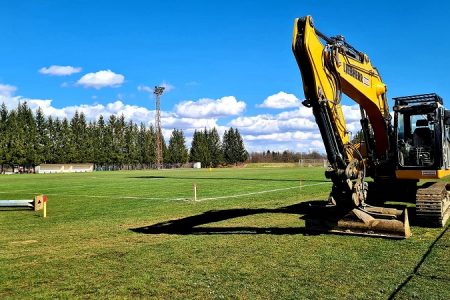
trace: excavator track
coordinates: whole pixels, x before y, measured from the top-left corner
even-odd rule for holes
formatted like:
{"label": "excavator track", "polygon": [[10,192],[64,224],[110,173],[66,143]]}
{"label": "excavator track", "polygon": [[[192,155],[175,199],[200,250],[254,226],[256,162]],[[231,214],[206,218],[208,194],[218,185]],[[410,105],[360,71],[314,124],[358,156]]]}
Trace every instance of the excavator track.
{"label": "excavator track", "polygon": [[450,184],[443,182],[429,182],[418,188],[416,195],[416,218],[418,223],[425,226],[444,227],[450,215],[450,198],[449,194]]}

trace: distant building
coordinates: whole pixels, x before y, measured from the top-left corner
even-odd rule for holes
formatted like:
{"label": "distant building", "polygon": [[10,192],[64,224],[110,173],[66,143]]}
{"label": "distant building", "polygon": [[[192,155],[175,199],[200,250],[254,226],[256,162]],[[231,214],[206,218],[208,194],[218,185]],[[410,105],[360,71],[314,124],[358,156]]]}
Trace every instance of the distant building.
{"label": "distant building", "polygon": [[51,173],[68,173],[89,172],[93,172],[94,168],[94,164],[90,163],[85,163],[83,164],[42,164],[38,166],[36,166],[35,171],[36,169],[36,173],[46,174]]}

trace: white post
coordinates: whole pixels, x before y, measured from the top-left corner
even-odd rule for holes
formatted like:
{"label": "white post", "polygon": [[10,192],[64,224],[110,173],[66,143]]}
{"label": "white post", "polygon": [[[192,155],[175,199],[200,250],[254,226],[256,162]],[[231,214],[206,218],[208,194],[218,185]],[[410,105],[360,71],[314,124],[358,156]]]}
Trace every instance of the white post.
{"label": "white post", "polygon": [[197,185],[194,183],[193,187],[194,191],[194,201],[197,201]]}

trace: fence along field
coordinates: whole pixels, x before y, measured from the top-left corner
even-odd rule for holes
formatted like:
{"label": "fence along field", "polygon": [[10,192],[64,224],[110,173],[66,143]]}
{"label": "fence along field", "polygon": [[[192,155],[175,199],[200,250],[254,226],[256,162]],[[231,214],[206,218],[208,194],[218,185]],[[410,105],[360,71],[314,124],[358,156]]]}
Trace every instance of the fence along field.
{"label": "fence along field", "polygon": [[[331,235],[311,235],[304,231],[303,208],[310,200],[325,200],[331,184],[323,177],[323,167],[285,168],[250,168],[157,170],[60,174],[35,174],[0,177],[0,191],[2,199],[27,199],[34,195],[43,193],[48,195],[48,217],[43,219],[29,211],[0,211],[0,298],[133,298],[336,298],[385,299],[394,294],[400,299],[449,299],[448,283],[450,266],[446,258],[450,241],[448,230],[413,227],[413,238],[399,241]],[[198,202],[192,201],[194,182],[198,189]]]}

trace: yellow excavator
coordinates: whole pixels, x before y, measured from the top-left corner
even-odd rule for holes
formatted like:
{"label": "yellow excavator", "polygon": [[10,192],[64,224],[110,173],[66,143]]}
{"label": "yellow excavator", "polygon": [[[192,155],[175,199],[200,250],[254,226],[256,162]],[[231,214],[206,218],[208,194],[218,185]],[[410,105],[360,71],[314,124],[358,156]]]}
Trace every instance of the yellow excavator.
{"label": "yellow excavator", "polygon": [[[450,110],[445,110],[442,98],[435,94],[427,94],[393,98],[395,102],[392,119],[387,98],[387,88],[378,71],[372,64],[368,56],[352,47],[343,36],[328,37],[315,28],[311,16],[295,19],[292,48],[301,73],[305,98],[303,105],[311,108],[323,140],[329,164],[325,174],[333,183],[327,206],[310,222],[311,228],[334,232],[369,235],[398,238],[406,238],[411,235],[407,210],[390,207],[386,202],[415,202],[415,222],[424,226],[444,226],[450,214],[449,184],[444,181],[435,180],[450,175]],[[346,124],[341,102],[342,93],[360,105],[362,141],[357,143],[352,141]]]}

